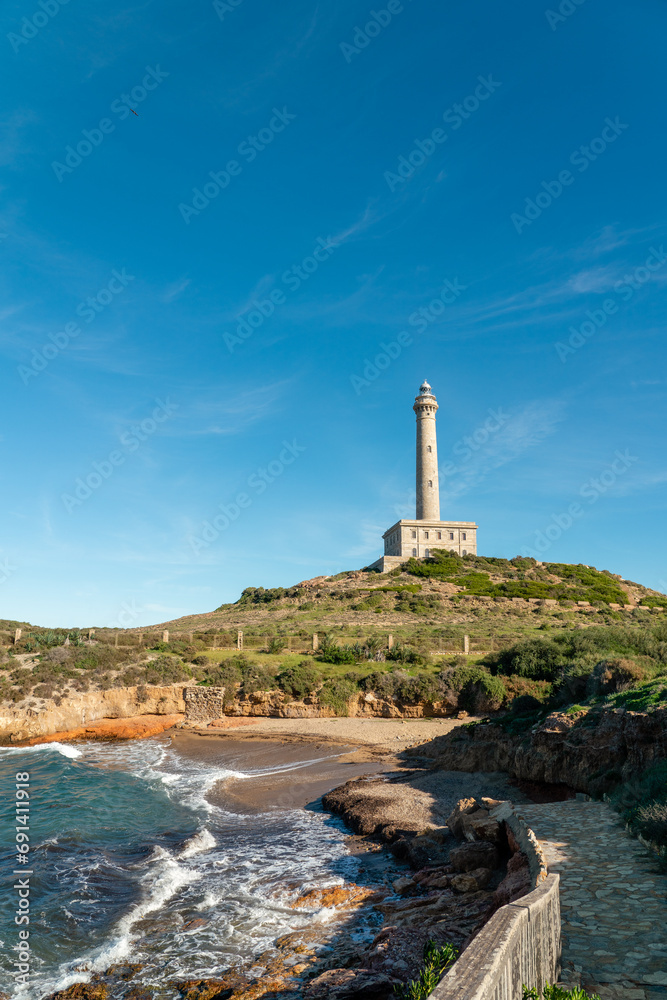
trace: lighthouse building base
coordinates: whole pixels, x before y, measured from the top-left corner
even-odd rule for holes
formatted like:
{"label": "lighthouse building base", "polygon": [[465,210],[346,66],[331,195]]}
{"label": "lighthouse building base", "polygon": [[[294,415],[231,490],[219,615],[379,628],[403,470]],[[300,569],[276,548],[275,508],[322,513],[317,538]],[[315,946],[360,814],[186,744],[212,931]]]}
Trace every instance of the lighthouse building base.
{"label": "lighthouse building base", "polygon": [[453,522],[422,520],[400,520],[384,533],[384,555],[367,568],[382,572],[386,572],[399,566],[411,557],[420,558],[429,557],[434,549],[444,549],[456,552],[461,556],[477,553],[477,534],[478,525],[474,522]]}

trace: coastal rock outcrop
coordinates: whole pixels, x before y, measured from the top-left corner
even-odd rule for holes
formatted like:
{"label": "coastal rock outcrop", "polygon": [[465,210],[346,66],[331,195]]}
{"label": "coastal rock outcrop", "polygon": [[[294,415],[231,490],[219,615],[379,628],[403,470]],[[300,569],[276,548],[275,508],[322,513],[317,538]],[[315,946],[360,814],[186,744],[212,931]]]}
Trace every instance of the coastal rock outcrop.
{"label": "coastal rock outcrop", "polygon": [[514,735],[491,721],[459,729],[405,753],[431,758],[435,769],[469,771],[503,771],[520,781],[567,785],[576,791],[598,794],[667,757],[667,708],[646,713],[617,710],[596,712],[554,713],[528,732]]}
{"label": "coastal rock outcrop", "polygon": [[183,718],[182,713],[172,715],[146,715],[132,718],[116,719],[102,719],[84,726],[80,726],[73,729],[32,738],[21,745],[32,746],[52,742],[63,742],[81,740],[124,740],[141,739],[157,735],[179,724]]}
{"label": "coastal rock outcrop", "polygon": [[58,706],[48,699],[40,709],[15,707],[7,703],[0,705],[0,744],[14,744],[42,736],[65,732],[106,719],[117,720],[135,718],[139,716],[161,716],[180,715],[185,713],[184,684],[161,686],[136,686],[84,693],[72,693]]}

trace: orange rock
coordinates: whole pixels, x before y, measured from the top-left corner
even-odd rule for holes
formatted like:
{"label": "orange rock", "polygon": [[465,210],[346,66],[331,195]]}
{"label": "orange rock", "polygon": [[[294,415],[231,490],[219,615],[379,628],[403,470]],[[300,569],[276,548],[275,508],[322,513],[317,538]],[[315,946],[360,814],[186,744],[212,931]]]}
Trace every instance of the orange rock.
{"label": "orange rock", "polygon": [[324,907],[337,906],[356,907],[365,902],[381,900],[386,895],[370,889],[357,886],[353,885],[310,890],[302,895],[291,904],[293,908],[302,907]]}
{"label": "orange rock", "polygon": [[63,742],[94,739],[105,740],[128,739],[140,739],[157,735],[173,727],[183,720],[183,714],[172,715],[149,715],[120,719],[103,719],[69,730],[33,738],[16,745],[31,746],[52,742]]}

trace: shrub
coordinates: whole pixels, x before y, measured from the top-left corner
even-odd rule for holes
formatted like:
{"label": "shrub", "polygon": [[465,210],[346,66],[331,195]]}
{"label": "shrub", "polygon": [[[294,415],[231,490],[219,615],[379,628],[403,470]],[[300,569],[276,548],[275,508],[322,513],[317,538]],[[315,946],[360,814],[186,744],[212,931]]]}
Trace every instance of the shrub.
{"label": "shrub", "polygon": [[603,660],[596,665],[588,680],[587,692],[589,695],[614,693],[625,690],[636,685],[647,677],[647,670],[639,664],[627,659],[618,659],[616,660]]}
{"label": "shrub", "polygon": [[654,802],[649,805],[640,807],[634,818],[634,825],[645,838],[667,848],[667,802]]}
{"label": "shrub", "polygon": [[275,636],[270,639],[268,646],[268,653],[273,654],[281,653],[287,647],[287,640],[283,637]]}
{"label": "shrub", "polygon": [[268,691],[275,688],[275,677],[267,668],[253,663],[250,663],[242,668],[242,685],[244,694],[249,695],[261,691]]}
{"label": "shrub", "polygon": [[398,679],[398,671],[374,671],[361,680],[361,689],[367,692],[374,692],[375,694],[385,698],[390,698],[394,696]]}
{"label": "shrub", "polygon": [[331,635],[325,633],[320,646],[320,654],[318,658],[323,662],[335,664],[349,664],[356,663],[359,658],[352,647],[348,645],[342,646],[338,646]]}
{"label": "shrub", "polygon": [[494,657],[490,657],[489,661],[495,666],[495,672],[504,675],[515,675],[532,679],[553,680],[562,670],[563,660],[561,650],[551,640],[541,639],[534,639],[519,643],[501,652]]}
{"label": "shrub", "polygon": [[333,678],[326,681],[319,692],[319,699],[321,704],[332,708],[337,716],[347,716],[349,709],[349,701],[357,692],[357,686],[352,682],[343,678]]}
{"label": "shrub", "polygon": [[405,663],[416,665],[424,665],[427,661],[427,657],[421,652],[411,647],[398,643],[393,648],[387,651],[386,655],[386,659],[390,661]]}
{"label": "shrub", "polygon": [[667,760],[663,760],[649,768],[641,774],[627,780],[611,794],[611,803],[631,828],[651,840],[655,840],[659,844],[667,846]]}
{"label": "shrub", "polygon": [[438,678],[444,691],[450,691],[457,695],[458,706],[466,711],[477,714],[498,710],[507,698],[507,691],[501,678],[492,675],[483,666],[468,665],[460,667],[444,669],[439,673]]}
{"label": "shrub", "polygon": [[295,666],[285,668],[278,674],[277,681],[280,688],[287,694],[296,699],[301,700],[316,690],[321,680],[321,674],[314,668],[309,660],[304,660]]}
{"label": "shrub", "polygon": [[507,696],[507,691],[501,679],[482,671],[479,676],[468,681],[462,689],[459,698],[459,706],[472,714],[482,714],[498,711],[502,706]]}
{"label": "shrub", "polygon": [[162,655],[146,665],[144,673],[145,677],[145,683],[153,685],[159,685],[175,683],[192,678],[192,672],[190,668],[174,657]]}
{"label": "shrub", "polygon": [[422,671],[415,676],[410,676],[401,671],[397,671],[395,675],[395,696],[402,702],[412,704],[423,702],[435,702],[442,696],[443,687],[441,681],[435,676]]}
{"label": "shrub", "polygon": [[196,666],[207,666],[210,662],[209,658],[205,655],[199,655],[195,656],[191,662]]}
{"label": "shrub", "polygon": [[299,596],[300,592],[298,587],[286,588],[281,587],[266,589],[262,587],[257,588],[249,587],[244,589],[239,599],[235,604],[240,605],[267,603],[287,597],[295,597]]}

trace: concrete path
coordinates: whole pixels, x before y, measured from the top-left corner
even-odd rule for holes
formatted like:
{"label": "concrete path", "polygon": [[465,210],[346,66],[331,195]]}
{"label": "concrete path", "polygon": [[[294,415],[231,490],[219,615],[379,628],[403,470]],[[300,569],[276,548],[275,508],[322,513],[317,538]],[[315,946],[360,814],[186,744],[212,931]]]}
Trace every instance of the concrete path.
{"label": "concrete path", "polygon": [[661,869],[657,858],[626,833],[617,815],[603,803],[570,800],[546,805],[517,805],[517,809],[534,831],[546,854],[550,870],[560,874],[563,950],[561,981],[570,985],[581,984],[587,991],[598,993],[603,1000],[667,1000],[667,875]]}

